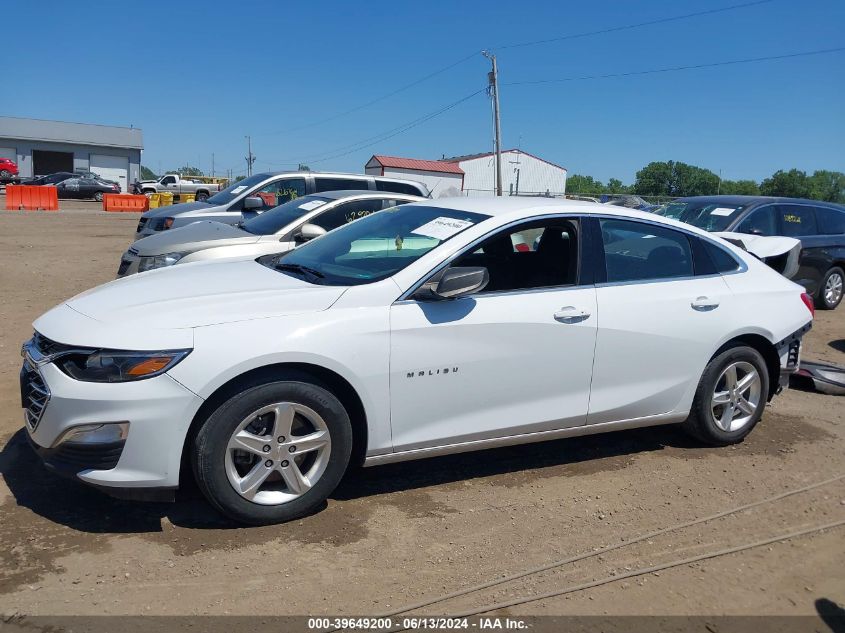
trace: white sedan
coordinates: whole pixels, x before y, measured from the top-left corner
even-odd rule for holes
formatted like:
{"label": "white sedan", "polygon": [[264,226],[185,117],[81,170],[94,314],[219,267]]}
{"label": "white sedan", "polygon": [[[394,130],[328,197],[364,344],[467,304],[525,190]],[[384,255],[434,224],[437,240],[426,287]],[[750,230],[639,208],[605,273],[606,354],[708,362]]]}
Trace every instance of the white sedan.
{"label": "white sedan", "polygon": [[739,248],[689,225],[623,208],[544,198],[455,198],[409,204],[362,218],[288,253],[236,261],[202,262],[134,275],[80,294],[37,319],[34,337],[25,344],[21,386],[28,436],[47,465],[118,496],[172,497],[186,463],[212,505],[240,522],[259,524],[289,520],[314,510],[330,495],[350,463],[369,465],[636,427],[680,423],[703,443],[725,445],[741,441],[759,421],[766,405],[797,367],[801,338],[812,323],[812,302],[802,289]]}

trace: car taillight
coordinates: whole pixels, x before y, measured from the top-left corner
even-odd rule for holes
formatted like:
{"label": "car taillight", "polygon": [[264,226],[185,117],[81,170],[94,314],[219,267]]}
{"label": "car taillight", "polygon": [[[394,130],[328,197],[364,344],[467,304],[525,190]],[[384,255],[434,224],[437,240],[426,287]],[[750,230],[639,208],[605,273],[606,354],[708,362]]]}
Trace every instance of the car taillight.
{"label": "car taillight", "polygon": [[168,217],[166,218],[165,218],[163,226],[164,226],[164,229],[169,229],[173,226],[174,218],[172,217]]}
{"label": "car taillight", "polygon": [[815,309],[813,298],[806,292],[801,294],[801,298],[803,302],[814,318]]}

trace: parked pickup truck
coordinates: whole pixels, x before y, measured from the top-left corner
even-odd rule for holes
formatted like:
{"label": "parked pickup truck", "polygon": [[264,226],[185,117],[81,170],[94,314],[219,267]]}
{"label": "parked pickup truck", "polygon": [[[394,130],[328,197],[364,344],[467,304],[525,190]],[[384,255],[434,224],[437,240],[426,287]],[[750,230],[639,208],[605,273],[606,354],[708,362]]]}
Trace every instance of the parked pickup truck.
{"label": "parked pickup truck", "polygon": [[213,194],[220,190],[219,184],[197,181],[187,178],[183,178],[177,174],[167,174],[156,180],[141,181],[139,184],[142,194],[150,194],[166,192],[170,192],[176,195],[191,194],[195,194],[197,201],[203,201],[209,198]]}

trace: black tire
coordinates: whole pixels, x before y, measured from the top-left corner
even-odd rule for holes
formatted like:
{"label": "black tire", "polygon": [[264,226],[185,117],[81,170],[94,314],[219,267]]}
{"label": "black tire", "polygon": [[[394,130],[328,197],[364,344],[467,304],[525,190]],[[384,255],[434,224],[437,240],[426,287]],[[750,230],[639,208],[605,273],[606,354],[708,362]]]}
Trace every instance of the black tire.
{"label": "black tire", "polygon": [[102,202],[103,198],[103,192],[95,192],[94,196],[94,200],[98,202]]}
{"label": "black tire", "polygon": [[[835,266],[828,270],[822,279],[815,298],[815,304],[818,309],[827,310],[834,310],[841,302],[843,297],[842,284],[845,279],[845,273],[841,267]],[[840,290],[838,296],[831,301],[826,298],[825,291],[826,286],[834,275],[838,275],[839,285]]]}
{"label": "black tire", "polygon": [[198,201],[204,201],[208,199],[210,195],[206,192],[198,192],[195,196],[195,200]]}
{"label": "black tire", "polygon": [[[696,439],[708,445],[721,446],[739,443],[750,433],[759,421],[768,401],[770,380],[766,363],[758,351],[748,346],[738,345],[719,352],[706,366],[698,385],[689,416],[683,424],[685,430]],[[723,371],[736,361],[750,363],[757,371],[760,378],[760,397],[749,422],[745,423],[742,427],[732,431],[725,431],[717,425],[711,403],[711,399]]]}
{"label": "black tire", "polygon": [[5,179],[9,178],[12,174],[7,170],[0,170],[0,178]]}
{"label": "black tire", "polygon": [[[210,503],[222,513],[239,522],[254,525],[274,524],[293,520],[316,511],[333,491],[346,471],[352,448],[352,432],[349,416],[342,404],[331,392],[319,386],[305,382],[279,381],[248,388],[230,398],[208,417],[196,435],[191,452],[192,465],[198,486]],[[331,442],[328,461],[324,472],[312,487],[300,496],[279,505],[262,505],[249,500],[234,489],[226,474],[225,459],[229,439],[240,423],[262,407],[279,402],[290,402],[308,407],[321,416],[330,434]]]}

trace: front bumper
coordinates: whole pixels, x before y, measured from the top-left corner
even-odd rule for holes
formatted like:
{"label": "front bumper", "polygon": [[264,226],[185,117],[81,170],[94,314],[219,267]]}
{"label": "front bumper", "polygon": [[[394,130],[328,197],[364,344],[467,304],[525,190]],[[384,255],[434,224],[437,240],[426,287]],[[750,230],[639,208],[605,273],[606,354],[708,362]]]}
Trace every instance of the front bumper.
{"label": "front bumper", "polygon": [[[53,364],[49,363],[34,367],[50,394],[37,419],[27,418],[25,426],[29,439],[48,467],[93,485],[110,489],[174,488],[178,485],[182,451],[190,423],[202,402],[201,398],[166,374],[145,380],[121,383],[93,383],[77,381],[66,375]],[[60,442],[61,437],[71,428],[82,425],[115,423],[128,421],[129,429],[125,440],[81,447],[76,442]],[[27,394],[22,383],[22,396]]]}

